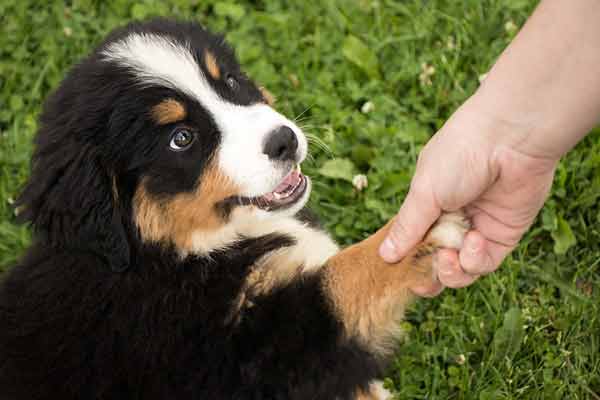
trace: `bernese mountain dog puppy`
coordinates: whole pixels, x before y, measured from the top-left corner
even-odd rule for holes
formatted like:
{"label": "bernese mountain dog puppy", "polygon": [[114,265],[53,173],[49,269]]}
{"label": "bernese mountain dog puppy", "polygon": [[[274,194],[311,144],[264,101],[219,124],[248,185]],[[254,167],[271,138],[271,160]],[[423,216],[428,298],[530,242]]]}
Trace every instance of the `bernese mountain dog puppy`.
{"label": "bernese mountain dog puppy", "polygon": [[129,25],[113,32],[91,55],[73,67],[55,93],[48,98],[40,120],[30,178],[19,199],[19,213],[34,229],[34,241],[20,262],[4,277],[0,291],[0,400],[84,399],[382,399],[388,395],[377,380],[391,353],[403,312],[411,298],[407,285],[432,279],[431,266],[435,251],[441,247],[459,248],[468,225],[460,214],[446,214],[412,252],[398,265],[386,265],[376,253],[387,227],[361,243],[342,250],[303,211],[311,190],[311,182],[298,168],[308,152],[303,131],[271,107],[271,96],[245,76],[225,40],[196,24],[160,19]]}

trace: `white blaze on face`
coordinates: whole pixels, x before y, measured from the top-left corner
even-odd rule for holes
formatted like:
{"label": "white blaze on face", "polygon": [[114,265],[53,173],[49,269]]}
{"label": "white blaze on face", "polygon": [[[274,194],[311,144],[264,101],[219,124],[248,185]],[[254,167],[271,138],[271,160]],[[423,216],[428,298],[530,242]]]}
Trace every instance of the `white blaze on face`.
{"label": "white blaze on face", "polygon": [[215,119],[223,134],[219,155],[219,163],[224,172],[235,180],[245,191],[244,196],[259,196],[271,191],[278,185],[289,171],[274,163],[263,152],[264,144],[269,133],[278,127],[285,125],[291,128],[295,133],[298,140],[298,159],[303,160],[307,152],[307,145],[305,137],[299,128],[286,118],[265,104],[257,104],[249,106],[238,106],[229,104],[230,109],[229,113],[214,114]]}
{"label": "white blaze on face", "polygon": [[290,127],[296,134],[298,141],[298,158],[301,162],[307,154],[307,144],[305,136],[295,124],[265,104],[259,103],[247,106],[242,106],[231,103],[222,98],[213,90],[195,59],[189,46],[185,46],[167,37],[151,34],[136,33],[109,45],[103,52],[104,59],[132,69],[141,84],[158,85],[174,88],[194,98],[212,117],[222,135],[220,147],[217,154],[220,167],[244,192],[239,195],[250,196],[258,196],[272,191],[288,172],[269,160],[263,149],[266,138],[270,132],[283,125]]}

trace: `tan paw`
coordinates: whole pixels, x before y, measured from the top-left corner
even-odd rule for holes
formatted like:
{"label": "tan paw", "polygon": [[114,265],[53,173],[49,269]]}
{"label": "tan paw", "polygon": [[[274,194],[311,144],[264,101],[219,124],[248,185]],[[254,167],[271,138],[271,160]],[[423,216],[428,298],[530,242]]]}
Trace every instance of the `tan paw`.
{"label": "tan paw", "polygon": [[425,242],[432,243],[437,247],[444,248],[460,249],[462,246],[464,238],[471,225],[468,219],[462,211],[455,212],[442,214],[426,236]]}

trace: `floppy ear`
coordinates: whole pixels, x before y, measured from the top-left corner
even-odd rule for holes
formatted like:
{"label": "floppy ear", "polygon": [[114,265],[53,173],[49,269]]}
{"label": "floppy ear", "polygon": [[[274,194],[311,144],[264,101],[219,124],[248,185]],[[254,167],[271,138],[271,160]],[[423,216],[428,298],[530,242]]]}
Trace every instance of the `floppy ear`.
{"label": "floppy ear", "polygon": [[103,258],[114,271],[121,272],[128,268],[130,261],[130,247],[126,230],[124,209],[119,198],[115,178],[108,169],[103,166],[100,157],[91,145],[85,145],[74,139],[63,140],[58,143],[52,140],[52,135],[42,135],[38,134],[31,175],[17,203],[20,220],[31,222],[38,239],[51,245],[62,249],[93,252]]}

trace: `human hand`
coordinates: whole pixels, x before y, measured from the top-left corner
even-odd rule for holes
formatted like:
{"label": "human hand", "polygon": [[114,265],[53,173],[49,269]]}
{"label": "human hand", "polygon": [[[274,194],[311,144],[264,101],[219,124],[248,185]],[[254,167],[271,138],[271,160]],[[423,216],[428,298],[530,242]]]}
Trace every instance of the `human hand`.
{"label": "human hand", "polygon": [[446,249],[438,251],[434,267],[438,280],[430,285],[410,288],[415,294],[428,297],[438,295],[445,286],[455,288],[469,285],[482,275],[490,273],[497,269],[504,258],[514,249],[524,233],[528,230],[542,206],[550,190],[558,157],[551,155],[545,156],[542,151],[527,144],[527,128],[495,119],[482,112],[473,101],[467,101],[426,145],[420,154],[409,192],[394,221],[392,228],[380,249],[380,255],[388,262],[396,262],[420,241],[443,211],[454,211],[462,208],[471,220],[473,228],[466,234],[461,251]]}
{"label": "human hand", "polygon": [[600,2],[592,0],[568,2],[557,0],[543,0],[512,42],[498,59],[477,91],[452,117],[421,151],[410,190],[380,251],[381,257],[390,262],[398,260],[421,239],[442,211],[451,211],[463,208],[472,221],[473,229],[466,235],[461,251],[438,251],[436,264],[439,283],[429,287],[412,288],[419,295],[436,295],[445,286],[462,287],[470,284],[481,275],[495,270],[507,254],[514,248],[541,208],[549,191],[558,159],[577,143],[597,124],[600,113],[600,76],[594,67],[600,63],[600,26],[597,22],[600,11]]}

